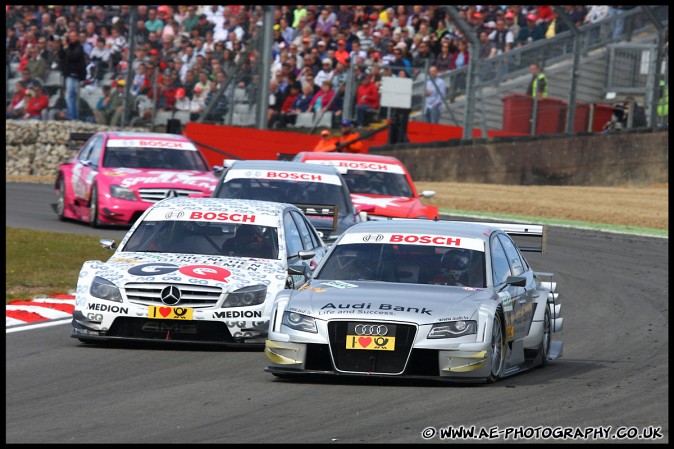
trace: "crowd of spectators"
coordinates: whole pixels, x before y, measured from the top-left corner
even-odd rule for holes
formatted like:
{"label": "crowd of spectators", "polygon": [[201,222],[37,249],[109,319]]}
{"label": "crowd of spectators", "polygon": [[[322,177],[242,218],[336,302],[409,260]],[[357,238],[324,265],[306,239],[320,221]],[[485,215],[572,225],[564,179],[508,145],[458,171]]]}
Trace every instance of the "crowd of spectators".
{"label": "crowd of spectators", "polygon": [[[262,7],[252,5],[204,6],[184,5],[138,6],[134,23],[130,23],[132,6],[70,5],[7,5],[6,10],[6,51],[8,79],[21,78],[7,89],[14,92],[7,100],[7,118],[24,119],[46,118],[42,111],[53,108],[48,118],[91,120],[111,125],[119,124],[128,69],[132,71],[130,91],[134,98],[145,96],[156,105],[156,111],[186,111],[195,120],[213,99],[218,98],[206,119],[221,122],[232,103],[232,89],[219,96],[220,89],[234,78],[230,85],[253,93],[259,74],[257,65],[260,57],[251,42],[260,35],[263,16]],[[350,117],[355,117],[355,126],[366,126],[380,108],[379,88],[382,76],[417,77],[428,67],[433,67],[433,77],[466,65],[472,56],[468,42],[445,9],[435,5],[399,5],[392,7],[377,5],[281,5],[274,8],[269,118],[270,127],[283,127],[293,123],[301,112],[333,112],[335,124],[342,123],[346,76],[352,64],[358,83]],[[457,6],[460,15],[474,30],[482,43],[479,58],[488,58],[565,31],[566,27],[550,6],[489,5],[481,6]],[[603,19],[627,6],[563,6],[576,25]],[[51,107],[44,85],[51,71],[60,71],[64,81],[60,89],[47,93],[60,95]],[[97,104],[87,110],[86,102],[81,101],[82,89],[97,89],[102,92]],[[152,108],[134,108],[135,123],[151,119]],[[127,64],[133,27],[135,55],[132,66]],[[435,105],[447,92],[430,91]],[[439,114],[430,110],[428,120],[436,121]]]}

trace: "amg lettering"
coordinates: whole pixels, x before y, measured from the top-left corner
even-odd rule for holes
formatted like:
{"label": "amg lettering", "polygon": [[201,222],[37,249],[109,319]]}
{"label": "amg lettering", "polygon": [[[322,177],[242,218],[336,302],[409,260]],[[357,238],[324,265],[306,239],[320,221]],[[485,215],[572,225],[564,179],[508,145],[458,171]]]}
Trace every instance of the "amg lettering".
{"label": "amg lettering", "polygon": [[214,318],[228,318],[226,319],[235,318],[261,318],[262,316],[261,311],[223,311],[221,312],[214,312]]}

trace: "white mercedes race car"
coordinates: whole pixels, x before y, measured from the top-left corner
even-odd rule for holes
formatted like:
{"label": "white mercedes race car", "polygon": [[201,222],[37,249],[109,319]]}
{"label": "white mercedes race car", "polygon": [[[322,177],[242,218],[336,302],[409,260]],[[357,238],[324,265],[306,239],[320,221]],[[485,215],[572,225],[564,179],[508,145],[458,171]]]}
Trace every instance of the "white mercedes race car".
{"label": "white mercedes race car", "polygon": [[[273,300],[281,289],[300,287],[310,276],[311,270],[327,251],[327,247],[309,221],[298,208],[290,204],[248,200],[233,200],[206,198],[171,198],[159,202],[150,207],[130,229],[108,262],[88,261],[83,264],[79,277],[72,323],[72,336],[86,343],[104,340],[136,340],[220,344],[264,344]],[[104,248],[113,249],[117,246],[113,240],[100,240]]]}
{"label": "white mercedes race car", "polygon": [[[298,290],[282,290],[275,299],[265,353],[270,362],[266,370],[279,377],[309,374],[416,377],[458,381],[494,382],[500,378],[538,366],[562,355],[562,341],[552,341],[551,334],[562,330],[559,299],[551,273],[534,272],[521,251],[543,252],[545,248],[545,227],[538,225],[500,224],[402,219],[364,222],[349,228],[333,245],[315,271],[312,279]],[[531,246],[517,245],[513,239],[535,241]]]}

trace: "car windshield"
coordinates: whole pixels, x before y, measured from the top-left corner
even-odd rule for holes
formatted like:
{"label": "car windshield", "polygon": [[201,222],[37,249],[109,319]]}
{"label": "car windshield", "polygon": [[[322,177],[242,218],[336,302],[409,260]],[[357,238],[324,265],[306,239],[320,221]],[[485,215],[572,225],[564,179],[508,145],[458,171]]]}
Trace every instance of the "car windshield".
{"label": "car windshield", "polygon": [[244,257],[274,259],[278,259],[279,255],[278,235],[276,227],[272,227],[244,224],[218,223],[187,221],[144,221],[136,229],[123,248],[123,252],[156,252],[207,255],[223,255],[235,257]]}
{"label": "car windshield", "polygon": [[396,173],[371,171],[369,170],[355,170],[349,169],[347,173],[343,175],[350,193],[361,194],[371,194],[391,196],[406,197],[408,198],[413,197],[413,192],[404,174]]}
{"label": "car windshield", "polygon": [[260,200],[298,204],[308,204],[337,205],[339,214],[349,210],[346,206],[344,191],[339,185],[326,183],[285,180],[278,180],[243,178],[234,178],[222,184],[221,188],[217,192],[217,196],[221,198],[231,198]]}
{"label": "car windshield", "polygon": [[339,245],[334,248],[321,268],[315,275],[314,279],[347,281],[366,280],[402,283],[464,286],[479,288],[485,287],[485,264],[484,252],[465,249],[457,249],[444,246],[383,244],[375,243],[351,243]]}
{"label": "car windshield", "polygon": [[121,167],[128,168],[151,169],[188,170],[208,171],[211,170],[197,151],[166,148],[113,147],[108,147],[105,154],[103,166],[111,168]]}

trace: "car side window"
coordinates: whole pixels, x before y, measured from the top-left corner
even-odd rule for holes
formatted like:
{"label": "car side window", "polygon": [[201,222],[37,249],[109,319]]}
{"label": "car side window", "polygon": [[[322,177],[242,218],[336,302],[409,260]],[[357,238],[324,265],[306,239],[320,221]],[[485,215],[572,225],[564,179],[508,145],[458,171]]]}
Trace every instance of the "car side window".
{"label": "car side window", "polygon": [[299,231],[295,222],[289,213],[285,213],[283,218],[285,234],[286,245],[287,251],[287,256],[290,257],[296,256],[298,252],[303,250],[303,245],[301,236]]}
{"label": "car side window", "polygon": [[99,137],[94,140],[94,141],[90,152],[88,158],[92,165],[100,166],[102,149],[103,147],[103,139]]}
{"label": "car side window", "polygon": [[90,160],[89,159],[90,155],[93,148],[97,140],[97,138],[96,137],[92,137],[85,145],[84,147],[79,154],[78,159],[80,161]]}
{"label": "car side window", "polygon": [[490,244],[491,248],[492,267],[494,286],[506,282],[507,277],[511,275],[511,271],[505,251],[498,238],[493,237]]}
{"label": "car side window", "polygon": [[290,214],[294,219],[298,228],[300,234],[304,249],[309,250],[313,249],[319,246],[317,238],[307,224],[305,219],[300,214],[295,211],[291,211]]}
{"label": "car side window", "polygon": [[520,255],[514,243],[508,236],[504,234],[500,234],[498,237],[502,244],[505,250],[506,255],[510,263],[511,268],[513,275],[518,276],[525,271],[523,265]]}

